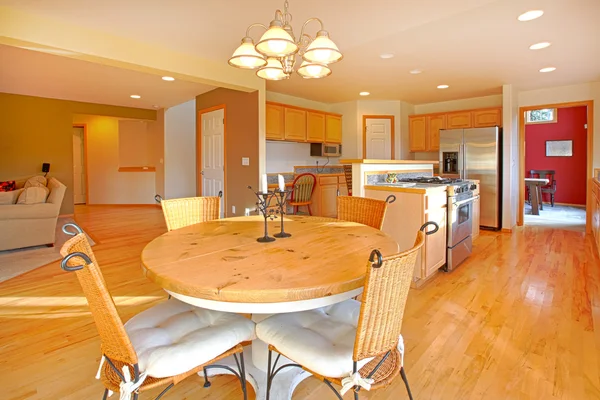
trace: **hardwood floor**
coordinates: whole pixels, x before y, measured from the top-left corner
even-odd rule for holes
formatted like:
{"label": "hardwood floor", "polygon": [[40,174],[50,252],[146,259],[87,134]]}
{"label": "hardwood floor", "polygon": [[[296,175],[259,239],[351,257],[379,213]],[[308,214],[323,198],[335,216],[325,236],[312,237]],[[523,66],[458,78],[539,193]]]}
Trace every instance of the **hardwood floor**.
{"label": "hardwood floor", "polygon": [[[600,264],[592,243],[583,233],[542,227],[523,227],[510,234],[482,232],[468,261],[450,274],[441,274],[421,289],[410,293],[403,329],[407,349],[405,364],[415,399],[600,399]],[[0,284],[0,376],[2,399],[101,399],[103,387],[94,378],[100,357],[98,337],[75,274],[63,272],[56,262]],[[141,250],[147,242],[166,231],[161,211],[157,208],[133,207],[77,206],[75,219],[98,243],[93,248],[123,319],[127,320],[134,314],[166,298],[164,292],[142,276],[139,261]],[[211,389],[202,388],[200,377],[192,377],[178,385],[166,395],[165,399],[241,399],[241,390],[232,377],[215,377]],[[334,399],[328,388],[310,377],[297,388],[293,399]],[[362,399],[394,400],[407,398],[402,381],[398,380],[386,390],[360,394]],[[151,399],[157,392],[141,394],[140,400]]]}

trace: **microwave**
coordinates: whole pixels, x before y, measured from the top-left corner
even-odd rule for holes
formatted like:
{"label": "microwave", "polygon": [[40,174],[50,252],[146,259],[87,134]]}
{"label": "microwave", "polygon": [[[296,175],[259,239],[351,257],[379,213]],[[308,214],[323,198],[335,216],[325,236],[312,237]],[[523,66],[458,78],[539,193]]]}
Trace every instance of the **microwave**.
{"label": "microwave", "polygon": [[310,143],[310,155],[314,157],[337,157],[341,156],[342,146],[341,144],[314,143]]}

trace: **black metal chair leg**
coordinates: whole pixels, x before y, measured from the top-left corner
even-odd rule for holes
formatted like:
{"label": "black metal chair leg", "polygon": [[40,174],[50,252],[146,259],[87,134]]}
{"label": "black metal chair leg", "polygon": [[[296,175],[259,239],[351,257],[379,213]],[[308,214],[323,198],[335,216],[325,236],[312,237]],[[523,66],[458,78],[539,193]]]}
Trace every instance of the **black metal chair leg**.
{"label": "black metal chair leg", "polygon": [[240,372],[240,381],[243,393],[244,399],[245,400],[247,400],[247,385],[245,369],[244,355],[243,352],[240,355],[239,374]]}
{"label": "black metal chair leg", "polygon": [[108,394],[109,390],[107,389],[105,389],[102,400],[107,400],[108,398]]}
{"label": "black metal chair leg", "polygon": [[404,381],[408,395],[410,400],[413,400],[412,394],[410,389],[405,371],[403,367],[402,366],[400,371],[402,379]]}
{"label": "black metal chair leg", "polygon": [[211,385],[210,381],[208,379],[207,373],[207,369],[205,368],[203,368],[204,378],[205,382],[203,386],[205,388],[209,388]]}
{"label": "black metal chair leg", "polygon": [[271,376],[271,367],[272,351],[270,348],[268,351],[268,356],[267,375],[267,387],[266,400],[270,400],[270,389],[272,377]]}
{"label": "black metal chair leg", "polygon": [[139,394],[140,393],[135,392],[133,395],[133,400],[138,400]]}
{"label": "black metal chair leg", "polygon": [[359,395],[357,391],[352,392],[354,393],[354,400],[359,400]]}

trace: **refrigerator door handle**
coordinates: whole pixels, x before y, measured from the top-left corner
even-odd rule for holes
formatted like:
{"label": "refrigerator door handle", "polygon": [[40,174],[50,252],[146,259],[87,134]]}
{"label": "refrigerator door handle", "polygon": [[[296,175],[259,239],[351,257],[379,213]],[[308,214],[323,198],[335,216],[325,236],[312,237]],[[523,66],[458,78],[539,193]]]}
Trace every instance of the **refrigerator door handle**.
{"label": "refrigerator door handle", "polygon": [[459,163],[458,167],[459,171],[459,177],[460,179],[464,179],[464,170],[465,166],[464,161],[464,144],[460,144],[459,147],[458,163]]}
{"label": "refrigerator door handle", "polygon": [[463,150],[462,154],[463,160],[463,178],[461,179],[467,179],[467,159],[466,154],[467,146],[464,142],[463,145]]}

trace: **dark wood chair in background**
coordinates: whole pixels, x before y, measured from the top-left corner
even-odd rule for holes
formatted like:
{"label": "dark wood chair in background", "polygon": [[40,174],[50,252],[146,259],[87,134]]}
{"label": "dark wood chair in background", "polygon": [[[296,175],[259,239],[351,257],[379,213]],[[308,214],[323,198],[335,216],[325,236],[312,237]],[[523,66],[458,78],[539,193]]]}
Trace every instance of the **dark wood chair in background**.
{"label": "dark wood chair in background", "polygon": [[531,178],[545,178],[549,180],[548,184],[541,187],[542,197],[541,195],[540,204],[541,206],[543,202],[543,194],[546,193],[550,194],[551,202],[551,206],[554,207],[555,199],[556,185],[556,181],[554,178],[555,174],[555,170],[530,170],[530,174]]}

